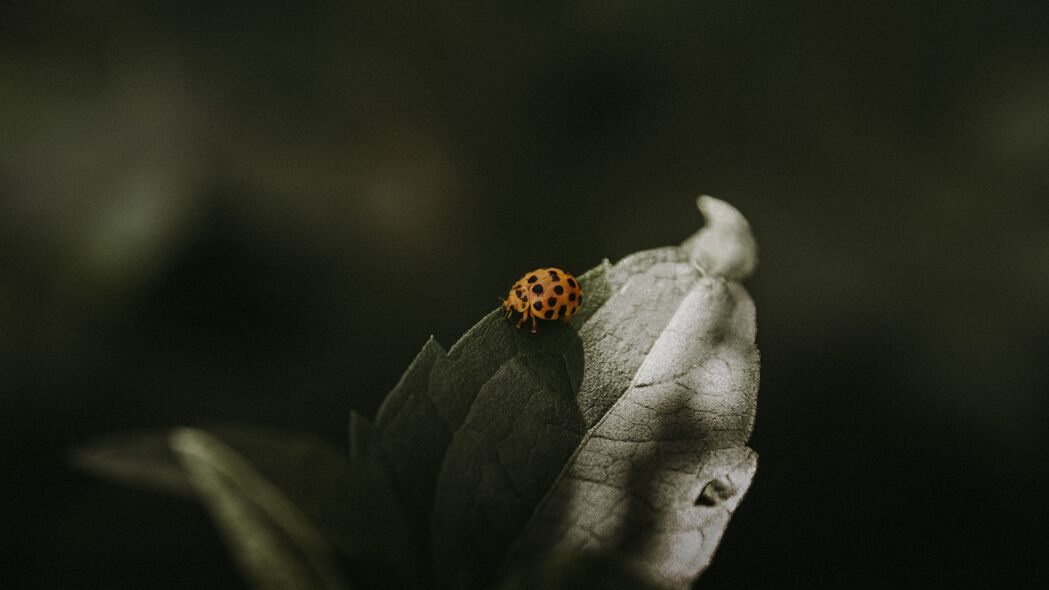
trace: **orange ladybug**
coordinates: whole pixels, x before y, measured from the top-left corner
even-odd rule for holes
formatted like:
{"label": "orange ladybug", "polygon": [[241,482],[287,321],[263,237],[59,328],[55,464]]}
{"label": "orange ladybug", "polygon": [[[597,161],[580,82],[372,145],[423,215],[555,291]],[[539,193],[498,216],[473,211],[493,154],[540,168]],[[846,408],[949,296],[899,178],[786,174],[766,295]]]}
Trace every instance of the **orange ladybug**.
{"label": "orange ladybug", "polygon": [[535,270],[527,273],[512,286],[506,299],[500,298],[508,320],[516,312],[522,314],[516,325],[518,329],[531,316],[531,333],[537,332],[536,319],[568,321],[582,304],[582,291],[578,281],[574,276],[559,268],[549,267]]}

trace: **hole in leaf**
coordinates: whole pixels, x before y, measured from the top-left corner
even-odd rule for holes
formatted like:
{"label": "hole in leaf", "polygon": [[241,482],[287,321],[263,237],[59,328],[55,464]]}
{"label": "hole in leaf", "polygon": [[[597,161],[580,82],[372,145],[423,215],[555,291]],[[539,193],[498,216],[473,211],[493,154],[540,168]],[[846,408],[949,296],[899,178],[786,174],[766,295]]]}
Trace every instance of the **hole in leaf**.
{"label": "hole in leaf", "polygon": [[718,479],[714,479],[706,484],[695,501],[694,505],[716,506],[736,493],[736,488],[730,483]]}

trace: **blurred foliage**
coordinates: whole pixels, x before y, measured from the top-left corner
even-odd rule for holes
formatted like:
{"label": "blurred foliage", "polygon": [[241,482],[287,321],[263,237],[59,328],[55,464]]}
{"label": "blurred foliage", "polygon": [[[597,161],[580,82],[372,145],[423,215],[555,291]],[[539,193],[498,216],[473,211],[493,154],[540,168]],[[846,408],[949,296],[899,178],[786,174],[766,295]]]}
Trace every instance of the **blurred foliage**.
{"label": "blurred foliage", "polygon": [[[453,341],[523,270],[549,263],[577,270],[690,231],[692,216],[681,194],[716,193],[745,210],[763,245],[762,271],[748,286],[762,310],[758,343],[764,352],[762,420],[753,441],[764,467],[705,581],[706,585],[798,579],[891,581],[996,581],[1047,571],[1036,555],[1049,455],[1049,206],[1049,35],[1049,11],[1043,2],[889,3],[832,7],[797,2],[421,3],[206,4],[115,1],[7,2],[0,7],[0,431],[4,452],[0,551],[27,583],[53,587],[105,579],[110,587],[236,584],[203,514],[173,500],[158,514],[154,499],[114,492],[65,470],[61,451],[74,441],[116,429],[238,419],[304,430],[338,441],[351,407],[370,414],[427,335]],[[784,497],[818,507],[783,510]],[[948,534],[963,520],[970,535]]]}

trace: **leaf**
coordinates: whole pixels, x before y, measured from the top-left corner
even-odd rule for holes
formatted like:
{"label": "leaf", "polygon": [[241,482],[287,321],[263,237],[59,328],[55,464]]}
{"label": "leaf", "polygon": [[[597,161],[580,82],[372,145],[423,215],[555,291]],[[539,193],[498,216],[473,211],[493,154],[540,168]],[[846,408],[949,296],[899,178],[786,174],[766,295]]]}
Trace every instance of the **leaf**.
{"label": "leaf", "polygon": [[550,551],[584,551],[609,554],[630,563],[647,579],[662,586],[687,586],[708,563],[730,516],[749,485],[757,458],[745,445],[753,426],[758,378],[754,304],[737,280],[749,275],[756,263],[756,246],[744,218],[731,206],[706,196],[697,201],[709,224],[680,246],[639,252],[611,266],[606,262],[580,277],[587,303],[569,326],[545,325],[537,336],[515,329],[496,311],[482,319],[447,353],[431,339],[381,409],[376,421],[371,458],[390,467],[394,484],[420,518],[428,515],[435,573],[441,582],[466,588],[492,582],[509,565],[540,559]]}
{"label": "leaf", "polygon": [[78,445],[71,450],[69,457],[73,466],[86,472],[118,482],[171,493],[179,496],[194,497],[195,492],[168,443],[168,430],[156,431],[142,431],[104,435],[92,441]]}
{"label": "leaf", "polygon": [[742,491],[748,488],[756,465],[756,455],[744,446],[752,430],[757,389],[757,353],[754,347],[754,314],[752,304],[739,285],[726,284],[719,278],[702,278],[681,302],[624,392],[585,437],[539,507],[519,541],[518,549],[526,554],[549,550],[605,549],[610,546],[651,578],[669,586],[686,587],[706,567]]}
{"label": "leaf", "polygon": [[185,469],[190,482],[200,495],[224,534],[237,562],[256,588],[267,589],[315,588],[340,589],[348,587],[338,568],[332,548],[304,514],[275,486],[255,470],[250,463],[213,435],[197,429],[183,428],[172,433],[170,444]]}
{"label": "leaf", "polygon": [[[409,543],[410,533],[403,511],[390,490],[383,493],[383,479],[372,470],[363,468],[336,447],[309,435],[258,426],[223,424],[204,429],[234,451],[296,506],[338,552],[352,562],[358,578],[383,579],[386,586],[410,586],[419,569],[417,549]],[[74,465],[91,473],[121,482],[195,498],[200,497],[183,464],[170,446],[171,430],[159,429],[107,435],[80,445],[70,453]]]}
{"label": "leaf", "polygon": [[[697,203],[708,224],[679,246],[638,252],[613,265],[607,261],[578,277],[587,302],[569,324],[545,323],[537,336],[514,328],[498,309],[484,318],[447,351],[431,338],[386,399],[373,424],[359,415],[351,415],[349,456],[249,429],[209,432],[189,429],[113,439],[81,448],[75,460],[89,470],[118,479],[202,498],[222,527],[241,565],[259,587],[341,587],[345,582],[335,562],[333,546],[365,568],[355,579],[371,586],[490,586],[509,571],[506,585],[572,585],[600,570],[614,577],[660,587],[686,587],[707,566],[733,511],[747,490],[756,468],[756,454],[745,446],[754,424],[758,379],[754,305],[739,282],[755,269],[757,247],[746,221],[731,205],[703,196]],[[426,558],[432,579],[423,578],[421,559]]]}
{"label": "leaf", "polygon": [[[552,354],[570,379],[580,380],[582,359],[577,336],[569,326],[558,324],[547,326],[542,340],[516,330],[508,330],[501,311],[493,311],[474,327],[447,353],[433,338],[429,340],[384,402],[377,415],[368,453],[374,462],[389,467],[394,486],[420,522],[428,520],[432,505],[434,489],[444,455],[453,434],[463,422],[479,390],[509,360],[521,354]],[[582,275],[579,280],[585,290],[589,277]],[[604,268],[592,270],[593,276],[599,276]]]}

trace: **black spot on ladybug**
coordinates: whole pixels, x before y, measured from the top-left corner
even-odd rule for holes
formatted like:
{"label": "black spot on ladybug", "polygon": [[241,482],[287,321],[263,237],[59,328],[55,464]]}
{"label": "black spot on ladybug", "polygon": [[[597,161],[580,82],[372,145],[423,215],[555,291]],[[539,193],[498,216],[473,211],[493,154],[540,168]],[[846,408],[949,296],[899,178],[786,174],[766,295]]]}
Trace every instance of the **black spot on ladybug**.
{"label": "black spot on ladybug", "polygon": [[530,284],[535,282],[537,280],[537,276],[536,275],[532,275],[527,278],[527,282]]}
{"label": "black spot on ladybug", "polygon": [[542,301],[536,301],[533,305],[534,309],[537,311],[541,311],[543,306],[543,305]]}
{"label": "black spot on ladybug", "polygon": [[558,281],[561,279],[556,271],[551,270],[549,273],[550,277],[552,281]]}
{"label": "black spot on ladybug", "polygon": [[560,295],[564,294],[564,287],[561,285],[555,285],[553,289],[556,294]]}
{"label": "black spot on ladybug", "polygon": [[576,295],[573,291],[573,293],[569,293],[568,299],[570,300],[568,301],[575,301],[576,299]]}
{"label": "black spot on ladybug", "polygon": [[566,311],[566,305],[561,305],[558,311],[558,313],[560,316],[564,316]]}
{"label": "black spot on ladybug", "polygon": [[552,307],[556,304],[557,299],[554,297],[549,297],[547,300],[547,304]]}
{"label": "black spot on ladybug", "polygon": [[573,278],[567,278],[567,283],[570,287],[575,288],[576,286],[576,284]]}
{"label": "black spot on ladybug", "polygon": [[552,318],[554,311],[552,310],[547,310],[544,314],[544,318],[548,319]]}
{"label": "black spot on ladybug", "polygon": [[542,285],[541,284],[537,284],[532,287],[532,291],[537,294],[542,294],[544,289]]}
{"label": "black spot on ladybug", "polygon": [[517,290],[515,293],[516,297],[523,300],[524,299],[523,294],[524,293],[520,290]]}

